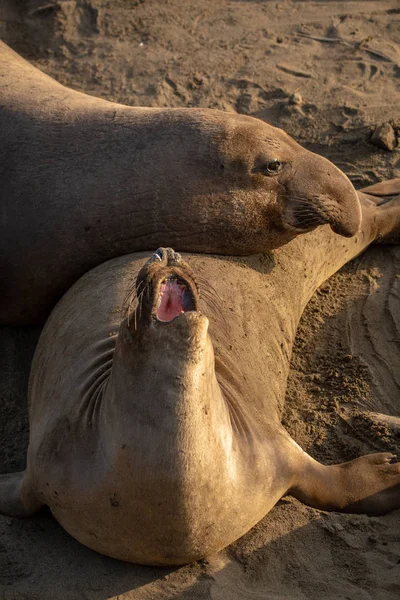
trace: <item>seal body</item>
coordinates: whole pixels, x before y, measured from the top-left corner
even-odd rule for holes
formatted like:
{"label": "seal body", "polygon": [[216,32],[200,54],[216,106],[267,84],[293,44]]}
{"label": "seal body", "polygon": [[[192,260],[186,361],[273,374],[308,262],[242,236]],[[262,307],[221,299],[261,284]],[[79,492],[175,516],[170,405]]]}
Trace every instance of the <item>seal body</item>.
{"label": "seal body", "polygon": [[248,255],[279,247],[298,235],[325,223],[344,236],[355,235],[360,223],[360,206],[354,189],[347,177],[327,160],[304,149],[281,130],[252,117],[201,109],[164,109],[129,107],[92,97],[64,87],[32,66],[4,45],[0,43],[0,194],[1,202],[0,247],[2,277],[0,283],[0,324],[28,324],[42,321],[62,294],[86,271],[112,257],[160,246],[171,246],[183,251]]}
{"label": "seal body", "polygon": [[372,454],[341,465],[323,466],[300,449],[280,423],[292,347],[299,318],[312,293],[323,281],[377,238],[385,239],[400,231],[400,197],[380,204],[360,192],[363,215],[361,232],[350,240],[337,236],[326,226],[292,241],[289,245],[270,253],[249,258],[197,255],[180,256],[170,249],[160,249],[154,254],[129,255],[108,261],[82,277],[57,305],[44,328],[32,365],[29,395],[30,439],[26,472],[0,477],[0,512],[27,517],[45,503],[66,530],[90,548],[119,559],[146,564],[169,565],[187,563],[221,549],[250,529],[287,491],[311,506],[324,509],[380,514],[400,507],[400,466],[391,454]]}

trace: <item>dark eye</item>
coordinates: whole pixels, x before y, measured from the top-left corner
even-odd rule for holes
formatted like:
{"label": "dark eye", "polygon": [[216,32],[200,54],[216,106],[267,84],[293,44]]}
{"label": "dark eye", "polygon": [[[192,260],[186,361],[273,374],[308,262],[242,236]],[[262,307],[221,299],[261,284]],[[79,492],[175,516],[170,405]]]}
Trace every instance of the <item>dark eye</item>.
{"label": "dark eye", "polygon": [[270,174],[276,174],[280,172],[283,166],[282,162],[278,159],[273,159],[269,161],[268,161],[265,166],[265,171]]}
{"label": "dark eye", "polygon": [[281,160],[277,159],[272,159],[253,168],[251,173],[260,173],[264,175],[275,175],[279,173],[283,168],[285,164]]}

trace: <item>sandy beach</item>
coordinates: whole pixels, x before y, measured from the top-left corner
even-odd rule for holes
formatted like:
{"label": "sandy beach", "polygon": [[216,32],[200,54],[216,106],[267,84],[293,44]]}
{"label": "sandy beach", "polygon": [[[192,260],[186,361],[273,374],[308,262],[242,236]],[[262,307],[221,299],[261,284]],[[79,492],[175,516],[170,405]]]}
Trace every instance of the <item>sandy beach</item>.
{"label": "sandy beach", "polygon": [[[49,76],[74,89],[128,105],[174,107],[205,107],[254,115],[284,129],[305,147],[330,159],[348,175],[357,188],[400,175],[400,7],[397,0],[312,1],[226,0],[0,0],[0,38]],[[94,553],[71,538],[47,512],[25,521],[0,516],[0,600],[173,600],[322,600],[397,600],[400,596],[400,510],[382,517],[321,512],[305,506],[287,496],[254,528],[223,552],[191,565],[173,569],[143,567],[120,562]],[[381,415],[400,416],[400,246],[375,245],[326,282],[310,301],[299,327],[288,386],[284,423],[295,440],[318,461],[331,465],[373,451],[394,451],[400,458],[400,430],[389,426]],[[28,437],[26,393],[30,365],[40,328],[0,328],[0,473],[24,469]],[[393,132],[394,144],[370,139],[382,123]]]}

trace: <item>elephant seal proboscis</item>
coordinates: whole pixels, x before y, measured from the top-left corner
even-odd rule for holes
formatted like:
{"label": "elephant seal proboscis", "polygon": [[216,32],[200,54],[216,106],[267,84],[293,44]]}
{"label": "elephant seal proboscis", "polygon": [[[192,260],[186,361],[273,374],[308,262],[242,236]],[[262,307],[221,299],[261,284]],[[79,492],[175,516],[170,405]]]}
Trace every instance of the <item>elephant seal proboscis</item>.
{"label": "elephant seal proboscis", "polygon": [[250,255],[283,245],[299,234],[327,222],[339,234],[350,236],[356,233],[360,222],[360,207],[353,187],[345,175],[327,160],[304,149],[281,130],[255,118],[213,110],[143,108],[123,106],[66,88],[35,68],[0,42],[0,190],[2,206],[0,232],[1,277],[0,284],[0,324],[28,324],[42,321],[62,294],[85,272],[110,258],[132,252],[168,245],[183,251],[243,255]]}
{"label": "elephant seal proboscis", "polygon": [[[29,396],[30,439],[26,471],[0,477],[0,513],[29,517],[45,503],[69,534],[96,551],[127,561],[155,565],[174,565],[193,561],[226,546],[250,529],[288,492],[305,503],[320,509],[380,514],[400,506],[400,466],[389,453],[370,454],[340,465],[324,466],[309,456],[291,438],[280,423],[292,346],[300,316],[313,291],[327,278],[377,238],[385,238],[400,230],[400,196],[379,206],[372,198],[362,194],[362,231],[350,240],[335,235],[326,225],[271,253],[246,259],[196,255],[181,256],[170,249],[160,249],[154,254],[129,255],[108,261],[82,277],[54,309],[42,333],[32,366]],[[199,292],[202,284],[210,283],[215,291]]]}

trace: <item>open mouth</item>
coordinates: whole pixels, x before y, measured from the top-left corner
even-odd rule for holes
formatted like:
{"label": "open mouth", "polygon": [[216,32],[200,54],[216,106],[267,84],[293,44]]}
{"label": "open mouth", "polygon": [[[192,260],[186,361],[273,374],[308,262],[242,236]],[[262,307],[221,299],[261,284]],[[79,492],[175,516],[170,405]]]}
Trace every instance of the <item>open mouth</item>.
{"label": "open mouth", "polygon": [[155,303],[155,309],[153,313],[157,320],[163,322],[170,322],[185,313],[191,311],[196,311],[196,305],[194,296],[190,285],[185,281],[175,275],[170,275],[161,280],[158,291],[158,297]]}

